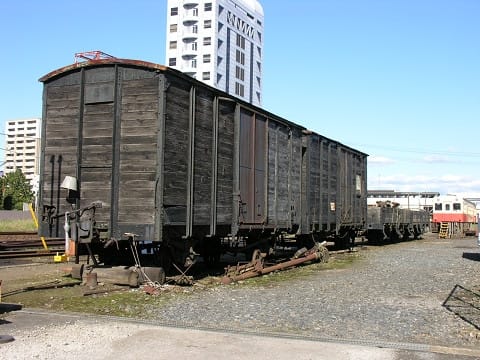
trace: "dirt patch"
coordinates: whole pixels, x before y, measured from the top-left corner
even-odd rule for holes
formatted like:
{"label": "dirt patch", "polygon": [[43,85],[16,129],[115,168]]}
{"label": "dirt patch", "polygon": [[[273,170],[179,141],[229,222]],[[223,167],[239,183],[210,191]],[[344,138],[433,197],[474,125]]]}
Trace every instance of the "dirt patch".
{"label": "dirt patch", "polygon": [[[73,264],[65,263],[34,263],[27,259],[21,264],[0,264],[0,278],[2,282],[2,301],[21,304],[25,307],[60,311],[83,312],[87,313],[141,318],[148,317],[148,308],[159,307],[174,300],[208,289],[220,286],[220,276],[208,275],[197,278],[193,286],[180,286],[172,284],[166,284],[152,289],[145,286],[134,288],[103,283],[99,283],[95,288],[91,288],[70,276],[70,269]],[[250,287],[271,285],[280,282],[290,281],[308,276],[315,272],[323,270],[341,269],[347,267],[361,258],[358,252],[333,255],[328,263],[316,263],[243,281],[238,285]]]}

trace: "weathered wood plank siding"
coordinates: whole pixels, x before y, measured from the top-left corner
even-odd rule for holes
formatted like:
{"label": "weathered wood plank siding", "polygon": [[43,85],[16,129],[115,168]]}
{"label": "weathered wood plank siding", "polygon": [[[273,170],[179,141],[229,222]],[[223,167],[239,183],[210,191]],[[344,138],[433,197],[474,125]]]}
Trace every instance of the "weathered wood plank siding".
{"label": "weathered wood plank siding", "polygon": [[277,122],[273,121],[269,121],[269,127],[268,132],[269,136],[268,147],[268,223],[280,228],[286,228],[290,226],[290,210],[289,187],[289,171],[290,167],[289,142],[289,131],[288,127]]}
{"label": "weathered wood plank siding", "polygon": [[224,102],[220,101],[219,105],[218,148],[217,193],[217,217],[218,225],[226,225],[230,226],[232,223],[232,210],[233,188],[233,178],[234,124],[235,106],[230,102]]}
{"label": "weathered wood plank siding", "polygon": [[158,103],[159,91],[157,74],[151,72],[147,72],[136,69],[126,69],[122,70],[121,103],[121,132],[119,184],[119,209],[118,220],[119,224],[154,224],[155,204],[155,188],[157,168],[157,153]]}
{"label": "weathered wood plank siding", "polygon": [[[41,158],[42,178],[39,201],[41,205],[56,206],[57,212],[62,213],[70,210],[70,205],[65,203],[66,191],[59,188],[65,175],[75,175],[77,160],[78,130],[79,108],[81,95],[80,74],[76,73],[64,77],[55,83],[44,87],[43,118],[49,120],[43,122],[43,134],[49,134],[44,139]],[[56,218],[51,229],[47,225],[43,231],[50,236],[63,236],[63,219]]]}
{"label": "weathered wood plank siding", "polygon": [[331,185],[330,177],[330,163],[331,159],[330,154],[330,141],[326,140],[322,140],[321,149],[321,190],[321,216],[322,230],[329,230],[330,228],[331,217],[333,212],[331,204],[331,198],[330,194],[331,190],[330,183]]}
{"label": "weathered wood plank siding", "polygon": [[290,157],[289,161],[290,173],[289,179],[290,197],[290,207],[292,223],[294,225],[299,225],[301,220],[301,189],[302,191],[301,183],[302,161],[302,128],[292,128],[289,143],[290,141]]}
{"label": "weathered wood plank siding", "polygon": [[114,101],[115,83],[115,67],[101,67],[99,68],[89,68],[84,70],[83,95],[83,101],[81,105],[80,121],[82,130],[79,139],[79,151],[81,151],[79,158],[77,175],[81,189],[80,198],[80,206],[83,207],[97,201],[102,201],[102,207],[96,211],[96,221],[110,223],[111,217],[112,201],[111,197],[112,189],[112,164],[114,147],[113,140],[113,132],[115,120],[115,105]]}
{"label": "weathered wood plank siding", "polygon": [[308,218],[308,223],[310,226],[310,230],[317,230],[321,227],[319,225],[321,222],[321,188],[320,184],[321,178],[321,155],[320,150],[321,142],[321,138],[314,134],[308,137],[307,146],[307,155],[308,159],[306,168],[307,174],[307,195],[306,193],[307,202],[305,211]]}
{"label": "weathered wood plank siding", "polygon": [[365,222],[366,215],[364,206],[365,200],[365,193],[362,189],[364,185],[363,180],[365,177],[365,173],[363,169],[363,163],[362,158],[347,148],[339,147],[338,158],[339,163],[338,170],[338,191],[339,193],[338,200],[341,207],[340,218],[340,225],[347,225]]}
{"label": "weathered wood plank siding", "polygon": [[164,165],[164,187],[163,191],[164,201],[163,205],[166,215],[165,224],[184,224],[186,220],[187,194],[187,188],[189,136],[189,93],[191,85],[186,82],[179,81],[174,78],[169,78],[169,85],[167,91],[165,130]]}
{"label": "weathered wood plank siding", "polygon": [[193,221],[194,225],[209,225],[211,213],[212,166],[212,156],[214,155],[212,151],[213,133],[213,94],[199,87],[196,92],[195,111],[195,124],[194,135],[195,139],[194,162],[194,205]]}

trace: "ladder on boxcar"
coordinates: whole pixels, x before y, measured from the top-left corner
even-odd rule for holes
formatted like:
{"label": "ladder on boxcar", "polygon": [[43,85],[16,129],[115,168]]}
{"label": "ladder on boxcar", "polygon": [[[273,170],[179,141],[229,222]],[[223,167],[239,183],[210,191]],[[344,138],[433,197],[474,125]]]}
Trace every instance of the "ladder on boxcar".
{"label": "ladder on boxcar", "polygon": [[447,222],[443,222],[440,224],[439,237],[440,238],[448,238],[450,235],[449,227],[449,223]]}

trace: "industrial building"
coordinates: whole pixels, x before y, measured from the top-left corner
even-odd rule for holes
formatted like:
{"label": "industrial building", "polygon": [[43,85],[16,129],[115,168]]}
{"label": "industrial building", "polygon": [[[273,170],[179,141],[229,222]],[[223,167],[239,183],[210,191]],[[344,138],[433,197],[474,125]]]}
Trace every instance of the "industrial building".
{"label": "industrial building", "polygon": [[393,190],[368,190],[367,201],[368,206],[376,206],[380,202],[389,202],[393,204],[398,204],[399,207],[415,210],[426,210],[432,213],[434,205],[434,199],[441,194],[437,192],[401,192]]}

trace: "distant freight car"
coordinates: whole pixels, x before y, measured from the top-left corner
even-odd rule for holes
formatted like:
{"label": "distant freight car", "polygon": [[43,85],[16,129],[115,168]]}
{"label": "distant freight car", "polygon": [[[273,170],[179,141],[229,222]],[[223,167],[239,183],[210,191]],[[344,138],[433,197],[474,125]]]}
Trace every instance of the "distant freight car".
{"label": "distant freight car", "polygon": [[258,249],[271,252],[280,247],[300,248],[321,240],[334,241],[338,244],[351,241],[365,226],[367,206],[366,197],[367,155],[259,108],[253,106],[170,68],[148,62],[111,58],[76,63],[51,72],[39,80],[44,83],[42,143],[39,206],[43,211],[40,233],[45,236],[65,236],[73,239],[72,246],[87,244],[106,262],[118,262],[131,252],[121,241],[133,238],[164,261],[186,264],[198,255],[214,261],[224,250],[247,251]]}
{"label": "distant freight car", "polygon": [[368,206],[367,215],[368,213],[366,235],[369,242],[378,244],[390,241],[395,241],[412,239],[416,239],[421,235],[429,230],[430,216],[428,211],[420,209],[415,209],[401,208],[395,203],[379,201],[376,206]]}

